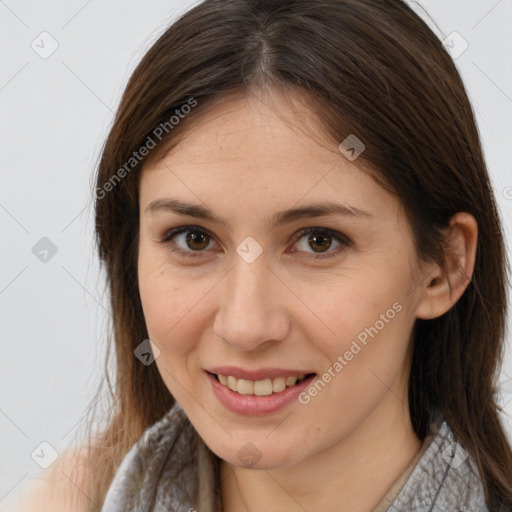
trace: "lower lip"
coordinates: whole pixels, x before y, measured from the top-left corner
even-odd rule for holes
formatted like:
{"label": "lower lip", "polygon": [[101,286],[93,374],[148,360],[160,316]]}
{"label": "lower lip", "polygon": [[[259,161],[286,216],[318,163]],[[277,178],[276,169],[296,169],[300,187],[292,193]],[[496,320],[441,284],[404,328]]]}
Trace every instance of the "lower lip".
{"label": "lower lip", "polygon": [[253,416],[273,413],[283,408],[295,400],[301,392],[309,386],[315,375],[312,375],[294,386],[286,387],[283,391],[264,396],[244,395],[233,391],[219,382],[215,376],[205,371],[207,377],[211,383],[213,391],[221,403],[229,410],[236,413],[249,416]]}

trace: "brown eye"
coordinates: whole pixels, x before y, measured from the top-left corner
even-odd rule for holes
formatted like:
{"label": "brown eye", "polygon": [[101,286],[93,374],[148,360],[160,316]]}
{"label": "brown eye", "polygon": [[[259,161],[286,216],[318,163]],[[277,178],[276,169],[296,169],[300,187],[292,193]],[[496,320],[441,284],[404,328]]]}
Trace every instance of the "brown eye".
{"label": "brown eye", "polygon": [[[299,247],[290,251],[294,253],[300,252],[310,254],[305,258],[316,259],[327,258],[332,256],[336,256],[348,248],[352,246],[352,242],[349,238],[338,232],[324,228],[307,228],[300,231],[296,239],[296,243],[293,245]],[[333,247],[334,242],[334,250],[329,250]]]}
{"label": "brown eye", "polygon": [[[288,252],[297,253],[304,253],[309,254],[306,258],[313,259],[326,258],[335,256],[352,246],[352,241],[347,237],[339,232],[324,228],[304,228],[296,237],[296,241],[293,245],[294,249]],[[199,257],[206,253],[211,241],[215,243],[211,235],[203,229],[196,226],[183,226],[172,230],[160,241],[163,243],[169,243],[171,247],[171,251],[187,257]],[[333,250],[330,250],[335,243]]]}
{"label": "brown eye", "polygon": [[316,251],[320,252],[324,252],[330,248],[332,244],[332,239],[329,235],[321,234],[315,233],[317,234],[310,234],[309,239],[308,237],[308,242],[312,248]]}
{"label": "brown eye", "polygon": [[188,247],[193,250],[201,250],[206,248],[209,243],[209,239],[208,235],[202,232],[198,231],[187,231],[186,242]]}
{"label": "brown eye", "polygon": [[203,230],[193,226],[185,226],[171,230],[161,241],[163,243],[170,243],[172,251],[184,256],[191,257],[201,256],[212,240],[211,236]]}

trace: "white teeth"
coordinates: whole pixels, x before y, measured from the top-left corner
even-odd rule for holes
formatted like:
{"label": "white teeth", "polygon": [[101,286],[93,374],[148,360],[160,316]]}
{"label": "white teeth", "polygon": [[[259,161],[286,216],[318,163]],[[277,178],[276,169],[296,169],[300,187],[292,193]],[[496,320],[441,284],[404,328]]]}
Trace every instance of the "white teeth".
{"label": "white teeth", "polygon": [[236,391],[237,391],[237,385],[238,379],[232,376],[228,376],[228,386],[231,390]]}
{"label": "white teeth", "polygon": [[254,383],[254,395],[259,396],[264,396],[272,394],[273,390],[272,379],[268,378],[268,379],[256,381]]}
{"label": "white teeth", "polygon": [[246,395],[253,394],[254,388],[254,383],[253,381],[241,379],[237,379],[237,387],[236,391],[238,391],[238,393]]}
{"label": "white teeth", "polygon": [[304,374],[298,376],[286,377],[277,377],[273,379],[268,378],[263,380],[254,381],[243,379],[238,379],[232,376],[219,375],[217,376],[221,384],[236,392],[246,395],[266,396],[283,391],[286,387],[290,387],[301,381],[305,378]]}
{"label": "white teeth", "polygon": [[287,377],[286,380],[286,385],[288,386],[292,386],[296,383],[297,379],[297,377],[293,376],[291,377]]}
{"label": "white teeth", "polygon": [[283,391],[286,387],[286,381],[285,377],[277,377],[272,380],[272,388],[273,392],[278,392]]}

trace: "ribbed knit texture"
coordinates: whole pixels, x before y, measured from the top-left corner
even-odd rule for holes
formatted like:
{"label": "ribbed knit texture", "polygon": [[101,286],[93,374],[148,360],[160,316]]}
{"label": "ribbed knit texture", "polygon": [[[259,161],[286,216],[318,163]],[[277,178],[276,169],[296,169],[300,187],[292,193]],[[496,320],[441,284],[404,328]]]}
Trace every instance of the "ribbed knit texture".
{"label": "ribbed knit texture", "polygon": [[[190,422],[179,404],[175,403],[168,413],[158,422],[145,431],[141,438],[126,455],[116,473],[100,512],[222,512],[221,505],[217,458],[206,446]],[[432,439],[387,510],[389,512],[490,512],[485,503],[483,486],[471,457],[458,445],[448,424],[439,415],[431,427]],[[199,482],[199,464],[206,469],[207,481]]]}

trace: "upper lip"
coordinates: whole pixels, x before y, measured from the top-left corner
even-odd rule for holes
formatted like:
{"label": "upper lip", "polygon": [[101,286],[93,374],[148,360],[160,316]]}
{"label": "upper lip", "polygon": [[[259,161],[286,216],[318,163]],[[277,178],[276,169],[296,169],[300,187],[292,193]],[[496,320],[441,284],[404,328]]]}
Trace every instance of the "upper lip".
{"label": "upper lip", "polygon": [[284,377],[306,375],[314,372],[310,370],[296,369],[268,368],[257,370],[247,370],[239,367],[231,366],[220,366],[207,369],[205,370],[218,375],[233,376],[240,379],[252,380],[256,381],[259,380],[263,380],[268,378],[272,379],[278,377]]}

